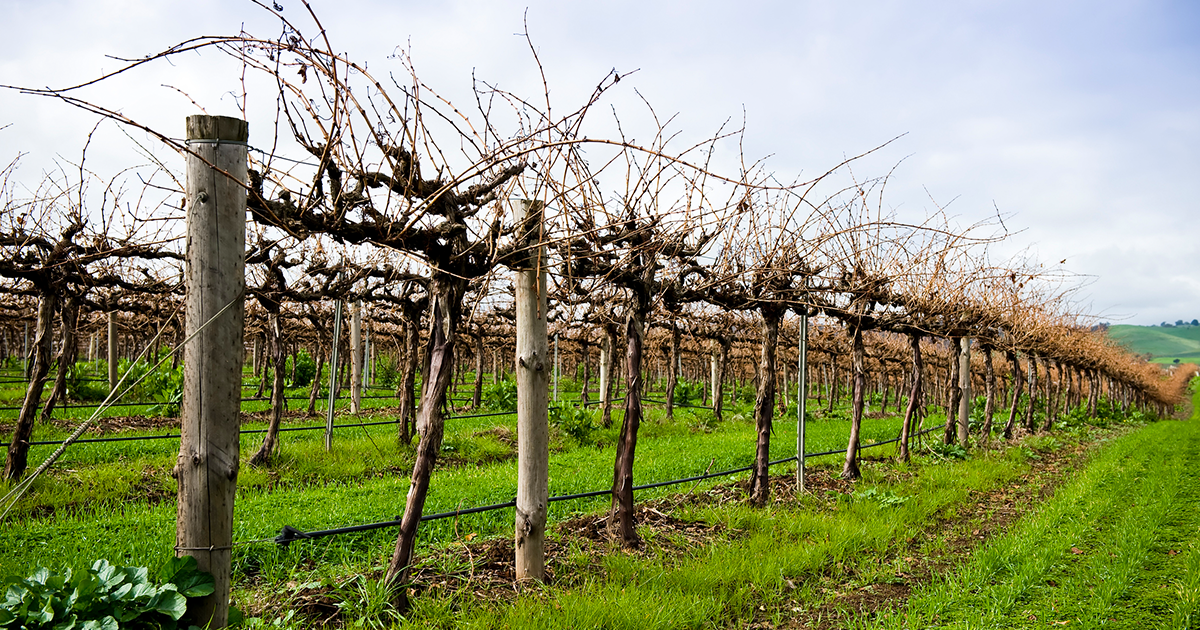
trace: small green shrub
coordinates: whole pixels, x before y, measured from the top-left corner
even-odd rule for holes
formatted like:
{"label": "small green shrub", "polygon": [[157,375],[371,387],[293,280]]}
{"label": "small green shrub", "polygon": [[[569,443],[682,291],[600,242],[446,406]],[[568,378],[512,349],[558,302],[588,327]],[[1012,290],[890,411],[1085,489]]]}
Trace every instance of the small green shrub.
{"label": "small green shrub", "polygon": [[933,442],[928,444],[929,451],[934,455],[943,459],[952,459],[965,460],[969,458],[969,453],[961,446],[957,444],[946,444],[938,442]]}
{"label": "small green shrub", "polygon": [[[66,379],[67,394],[70,399],[81,401],[102,401],[108,396],[108,389],[101,383],[90,380],[94,366],[87,363],[78,362],[68,367]],[[102,366],[99,373],[107,373],[106,361],[96,361],[97,366]]]}
{"label": "small green shrub", "polygon": [[549,423],[580,444],[587,444],[590,437],[597,427],[594,421],[594,412],[571,405],[552,405],[549,409]]}
{"label": "small green shrub", "polygon": [[515,411],[517,406],[517,387],[515,379],[507,376],[498,382],[490,384],[484,386],[483,395],[483,405],[494,411]]}
{"label": "small green shrub", "polygon": [[139,388],[142,397],[155,401],[157,404],[148,410],[148,415],[160,415],[168,417],[178,417],[182,398],[182,369],[172,369],[167,365],[163,365],[149,373],[146,379]]}
{"label": "small green shrub", "polygon": [[10,576],[3,579],[4,600],[0,600],[0,628],[31,630],[172,630],[194,627],[187,617],[189,599],[209,595],[214,591],[212,575],[197,570],[195,558],[172,558],[153,582],[145,567],[123,567],[111,565],[105,560],[98,560],[87,570],[56,573],[42,567],[28,577]]}
{"label": "small green shrub", "polygon": [[310,354],[306,350],[302,349],[295,354],[295,365],[293,370],[293,358],[289,356],[286,362],[285,373],[292,376],[292,380],[290,387],[297,388],[306,386],[310,384],[316,373],[316,365]]}
{"label": "small green shrub", "polygon": [[165,403],[178,397],[177,393],[182,388],[182,368],[173,368],[168,362],[156,367],[142,358],[132,362],[121,358],[118,369],[119,374],[125,375],[121,390],[132,386],[131,396],[136,401]]}
{"label": "small green shrub", "polygon": [[680,380],[676,385],[674,392],[673,401],[674,405],[689,405],[701,400],[703,396],[704,383],[692,382],[684,380]]}

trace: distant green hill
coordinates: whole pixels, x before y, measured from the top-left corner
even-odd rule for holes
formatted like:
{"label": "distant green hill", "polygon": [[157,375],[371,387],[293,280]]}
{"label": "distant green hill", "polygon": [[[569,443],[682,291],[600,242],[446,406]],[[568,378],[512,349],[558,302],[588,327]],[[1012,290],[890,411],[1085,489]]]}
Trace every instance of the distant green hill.
{"label": "distant green hill", "polygon": [[1149,354],[1155,362],[1171,362],[1177,358],[1184,362],[1193,362],[1200,363],[1200,326],[1187,326],[1167,328],[1151,326],[1113,325],[1108,328],[1109,336],[1132,352],[1141,355]]}

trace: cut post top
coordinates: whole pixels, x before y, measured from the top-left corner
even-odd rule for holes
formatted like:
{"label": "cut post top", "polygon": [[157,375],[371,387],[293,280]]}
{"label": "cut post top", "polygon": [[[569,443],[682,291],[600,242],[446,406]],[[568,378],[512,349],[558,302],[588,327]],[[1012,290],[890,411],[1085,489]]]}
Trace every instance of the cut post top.
{"label": "cut post top", "polygon": [[186,117],[186,140],[215,140],[242,143],[248,142],[248,121],[226,116],[194,115]]}

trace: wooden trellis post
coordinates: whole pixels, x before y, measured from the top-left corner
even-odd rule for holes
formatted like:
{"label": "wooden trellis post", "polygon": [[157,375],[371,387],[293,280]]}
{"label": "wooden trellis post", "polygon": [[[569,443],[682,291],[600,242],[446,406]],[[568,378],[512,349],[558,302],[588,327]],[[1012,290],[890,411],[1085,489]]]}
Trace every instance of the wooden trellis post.
{"label": "wooden trellis post", "polygon": [[808,318],[806,314],[801,314],[799,328],[797,387],[798,388],[797,401],[798,414],[797,419],[797,466],[796,471],[797,493],[805,492],[805,446],[806,412],[807,390],[807,353],[808,331]]}
{"label": "wooden trellis post", "polygon": [[221,628],[226,626],[229,604],[234,499],[239,462],[239,435],[245,287],[244,268],[248,124],[244,121],[227,117],[200,115],[187,117],[187,204],[186,327],[191,340],[187,343],[183,389],[180,450],[175,472],[178,482],[178,500],[176,554],[194,556],[200,569],[212,573],[215,583],[214,593],[200,601],[196,621],[202,627]]}
{"label": "wooden trellis post", "polygon": [[964,448],[968,447],[969,427],[969,421],[972,403],[971,399],[972,393],[970,351],[970,338],[964,335],[959,341],[960,346],[958,355],[959,367],[959,386],[961,390],[961,396],[958,409],[957,438],[958,443]]}
{"label": "wooden trellis post", "polygon": [[527,258],[520,264],[513,266],[517,269],[515,288],[516,334],[516,366],[518,417],[518,482],[515,511],[515,564],[517,580],[544,580],[544,543],[548,501],[548,391],[549,379],[547,323],[547,273],[544,246],[540,245],[543,205],[540,201],[522,201],[519,212],[520,236],[523,245],[529,248]]}

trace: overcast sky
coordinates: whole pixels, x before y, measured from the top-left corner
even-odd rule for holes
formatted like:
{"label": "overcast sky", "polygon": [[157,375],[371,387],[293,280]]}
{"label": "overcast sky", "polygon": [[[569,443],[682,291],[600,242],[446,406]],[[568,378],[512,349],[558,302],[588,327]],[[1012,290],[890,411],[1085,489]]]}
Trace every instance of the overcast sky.
{"label": "overcast sky", "polygon": [[[1028,247],[1041,259],[1091,279],[1079,296],[1101,320],[1145,325],[1200,316],[1200,2],[996,1],[726,2],[513,2],[496,0],[472,2],[311,0],[335,47],[379,74],[399,68],[391,52],[408,49],[423,80],[451,96],[469,94],[471,75],[520,93],[539,94],[542,83],[521,33],[526,20],[557,103],[577,105],[608,70],[637,71],[614,99],[632,99],[634,87],[662,114],[679,114],[675,127],[702,137],[730,119],[747,121],[746,155],[770,157],[770,169],[787,178],[822,172],[843,159],[905,135],[859,167],[869,176],[882,175],[899,162],[884,203],[900,217],[918,221],[940,203],[966,225],[1001,212],[1014,235],[1004,254]],[[241,0],[181,2],[161,0],[0,0],[7,27],[0,43],[0,84],[62,87],[120,66],[109,56],[139,57],[199,35],[235,34],[242,27],[259,36],[278,35],[279,24],[268,12]],[[184,90],[211,114],[236,114],[236,68],[215,54],[140,71],[85,95],[181,136],[184,116],[199,112],[189,99],[164,84]],[[20,175],[32,181],[58,159],[76,159],[94,119],[60,102],[0,90],[0,161],[27,152]],[[97,135],[91,166],[116,173],[133,142],[109,124]],[[285,15],[306,25],[299,0],[280,0]],[[251,118],[251,134],[272,124]]]}

